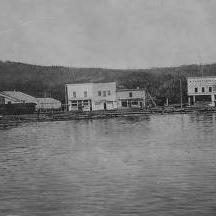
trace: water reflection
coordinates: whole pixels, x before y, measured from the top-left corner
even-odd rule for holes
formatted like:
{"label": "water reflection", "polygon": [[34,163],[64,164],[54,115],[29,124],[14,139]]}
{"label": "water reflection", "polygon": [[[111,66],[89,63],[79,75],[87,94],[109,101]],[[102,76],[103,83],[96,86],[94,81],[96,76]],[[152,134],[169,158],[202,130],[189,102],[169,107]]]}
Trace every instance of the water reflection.
{"label": "water reflection", "polygon": [[185,215],[215,215],[216,211],[215,206],[216,197],[215,193],[216,181],[215,169],[216,161],[216,150],[215,143],[216,133],[215,114],[211,115],[159,115],[144,117],[137,117],[109,119],[57,122],[49,122],[25,124],[10,130],[0,131],[0,211],[1,215],[75,215]]}

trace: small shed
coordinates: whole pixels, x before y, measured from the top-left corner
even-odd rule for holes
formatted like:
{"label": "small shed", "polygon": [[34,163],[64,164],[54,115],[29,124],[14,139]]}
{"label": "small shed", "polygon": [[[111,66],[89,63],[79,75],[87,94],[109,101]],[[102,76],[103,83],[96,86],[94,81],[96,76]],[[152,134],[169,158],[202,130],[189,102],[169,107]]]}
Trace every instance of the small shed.
{"label": "small shed", "polygon": [[61,103],[60,101],[53,98],[37,98],[37,104],[36,109],[39,110],[37,109],[46,110],[54,110],[61,109]]}

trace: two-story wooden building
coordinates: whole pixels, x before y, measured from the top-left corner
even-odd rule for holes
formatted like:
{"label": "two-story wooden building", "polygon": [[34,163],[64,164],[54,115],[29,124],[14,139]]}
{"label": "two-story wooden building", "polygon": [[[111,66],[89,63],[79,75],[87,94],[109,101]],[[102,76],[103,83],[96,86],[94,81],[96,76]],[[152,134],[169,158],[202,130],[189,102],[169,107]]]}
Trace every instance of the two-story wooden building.
{"label": "two-story wooden building", "polygon": [[216,96],[215,98],[216,92],[216,77],[188,77],[187,79],[187,83],[188,101],[189,105],[194,104],[198,101],[205,101],[209,102],[209,105],[214,106],[215,106],[215,102]]}
{"label": "two-story wooden building", "polygon": [[66,96],[66,101],[68,111],[75,110],[89,111],[94,110],[108,110],[115,109],[117,108],[116,93],[116,83],[114,82],[110,82],[106,83],[90,83],[70,84],[66,84],[65,88]]}

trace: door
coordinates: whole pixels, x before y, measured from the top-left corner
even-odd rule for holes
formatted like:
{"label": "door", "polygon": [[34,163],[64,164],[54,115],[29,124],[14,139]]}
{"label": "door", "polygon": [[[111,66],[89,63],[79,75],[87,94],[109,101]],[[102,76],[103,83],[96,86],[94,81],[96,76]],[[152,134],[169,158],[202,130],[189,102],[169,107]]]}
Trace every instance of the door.
{"label": "door", "polygon": [[82,100],[78,101],[78,110],[82,111],[82,101],[80,101]]}
{"label": "door", "polygon": [[140,108],[143,108],[143,104],[144,103],[140,102]]}
{"label": "door", "polygon": [[107,108],[107,106],[105,102],[104,104],[104,110],[108,109]]}

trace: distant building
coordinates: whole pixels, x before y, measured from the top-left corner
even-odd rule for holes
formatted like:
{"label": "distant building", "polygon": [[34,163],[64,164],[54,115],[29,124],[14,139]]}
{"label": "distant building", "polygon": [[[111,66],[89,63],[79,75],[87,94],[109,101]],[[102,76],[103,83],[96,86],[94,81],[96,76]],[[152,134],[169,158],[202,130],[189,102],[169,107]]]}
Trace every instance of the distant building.
{"label": "distant building", "polygon": [[53,98],[36,98],[37,102],[36,109],[44,110],[48,110],[53,109],[51,110],[57,109],[61,109],[61,103],[60,101]]}
{"label": "distant building", "polygon": [[19,91],[4,91],[0,92],[0,103],[3,104],[8,104],[12,103],[10,104],[19,103],[33,103],[37,104],[37,101],[35,97],[29,95]]}
{"label": "distant building", "polygon": [[36,109],[41,109],[45,110],[52,109],[60,109],[61,107],[61,102],[55,99],[51,98],[37,98],[19,91],[3,91],[1,92],[0,93],[0,104],[21,104],[19,103],[27,104],[32,103],[36,104]]}
{"label": "distant building", "polygon": [[0,104],[4,104],[15,103],[20,103],[20,101],[15,98],[11,97],[10,96],[5,94],[4,92],[0,92]]}
{"label": "distant building", "polygon": [[187,79],[187,83],[188,101],[189,105],[192,104],[194,104],[199,101],[203,101],[210,102],[208,103],[212,106],[215,106],[216,84],[216,77],[188,77]]}
{"label": "distant building", "polygon": [[145,90],[139,89],[118,89],[116,95],[117,95],[118,107],[119,108],[141,108],[145,107],[146,95],[146,94]]}
{"label": "distant building", "polygon": [[89,111],[94,110],[108,110],[115,109],[117,108],[116,93],[116,83],[114,82],[109,82],[107,83],[92,83],[70,84],[66,84],[65,91],[66,89],[66,102],[68,105],[68,111],[75,110]]}

